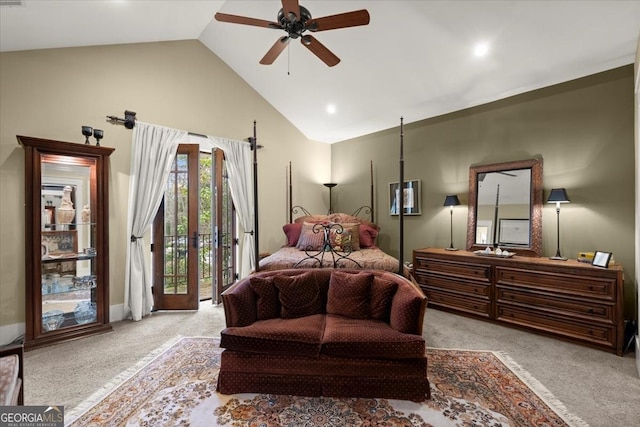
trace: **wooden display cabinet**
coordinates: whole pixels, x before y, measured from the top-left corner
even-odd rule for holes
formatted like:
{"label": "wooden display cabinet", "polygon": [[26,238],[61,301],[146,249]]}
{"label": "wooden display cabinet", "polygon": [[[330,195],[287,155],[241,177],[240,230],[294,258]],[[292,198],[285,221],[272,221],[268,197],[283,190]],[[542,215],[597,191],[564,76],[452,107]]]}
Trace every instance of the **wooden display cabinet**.
{"label": "wooden display cabinet", "polygon": [[106,147],[23,136],[16,136],[25,151],[25,218],[26,326],[24,345],[26,350],[108,331],[112,329],[109,320],[108,191],[109,157],[115,149]]}

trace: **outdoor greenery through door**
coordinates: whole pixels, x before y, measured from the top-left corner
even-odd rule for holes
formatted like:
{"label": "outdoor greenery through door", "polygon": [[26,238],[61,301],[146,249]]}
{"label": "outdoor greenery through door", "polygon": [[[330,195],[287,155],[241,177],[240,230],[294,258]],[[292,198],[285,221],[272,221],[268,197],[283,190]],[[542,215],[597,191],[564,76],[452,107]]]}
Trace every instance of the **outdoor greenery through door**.
{"label": "outdoor greenery through door", "polygon": [[197,144],[181,144],[166,185],[164,198],[154,222],[153,231],[153,289],[155,310],[176,309],[196,309],[199,301],[211,299],[213,303],[219,303],[219,294],[236,280],[236,255],[237,243],[235,213],[229,189],[223,153],[220,149],[212,152],[201,152]]}

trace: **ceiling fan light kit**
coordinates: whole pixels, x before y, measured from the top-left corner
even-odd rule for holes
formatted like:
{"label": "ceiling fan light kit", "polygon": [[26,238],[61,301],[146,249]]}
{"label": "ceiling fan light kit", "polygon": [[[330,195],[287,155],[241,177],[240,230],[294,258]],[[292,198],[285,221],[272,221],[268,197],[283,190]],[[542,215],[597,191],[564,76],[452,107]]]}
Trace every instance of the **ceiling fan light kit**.
{"label": "ceiling fan light kit", "polygon": [[215,19],[221,22],[232,23],[284,30],[287,34],[277,40],[260,61],[264,65],[269,65],[273,63],[288,44],[291,39],[300,39],[301,43],[327,65],[331,67],[336,65],[341,61],[337,56],[310,34],[303,34],[307,31],[316,32],[357,26],[368,25],[370,21],[369,13],[366,9],[332,15],[314,19],[308,9],[299,5],[298,0],[282,0],[282,7],[277,14],[277,22],[223,13],[215,13]]}

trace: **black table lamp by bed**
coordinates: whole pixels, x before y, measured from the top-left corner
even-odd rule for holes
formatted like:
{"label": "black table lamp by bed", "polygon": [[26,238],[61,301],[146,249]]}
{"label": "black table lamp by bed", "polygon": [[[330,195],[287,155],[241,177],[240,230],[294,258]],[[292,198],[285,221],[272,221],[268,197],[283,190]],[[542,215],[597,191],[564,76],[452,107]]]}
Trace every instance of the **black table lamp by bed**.
{"label": "black table lamp by bed", "polygon": [[327,213],[331,214],[334,213],[332,207],[332,200],[331,191],[333,187],[337,186],[337,183],[323,183],[324,186],[329,188],[329,212]]}
{"label": "black table lamp by bed", "polygon": [[555,256],[549,258],[555,260],[565,260],[568,258],[562,257],[560,250],[560,225],[559,221],[560,209],[560,203],[569,203],[570,201],[564,188],[560,188],[558,189],[552,189],[547,202],[556,204],[557,222],[557,250]]}
{"label": "black table lamp by bed", "polygon": [[460,205],[459,199],[458,199],[457,195],[447,195],[444,202],[444,206],[449,206],[450,208],[451,225],[450,230],[451,228],[451,238],[450,247],[446,248],[446,250],[454,251],[458,249],[453,246],[453,207]]}

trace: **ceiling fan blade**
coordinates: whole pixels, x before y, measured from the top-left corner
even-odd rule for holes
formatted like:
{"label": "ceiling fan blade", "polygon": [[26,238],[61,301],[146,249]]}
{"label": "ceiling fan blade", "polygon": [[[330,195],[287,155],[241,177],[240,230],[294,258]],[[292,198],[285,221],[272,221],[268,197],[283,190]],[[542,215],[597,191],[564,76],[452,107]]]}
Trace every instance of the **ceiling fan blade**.
{"label": "ceiling fan blade", "polygon": [[337,65],[340,61],[340,59],[321,43],[315,38],[311,35],[306,35],[301,38],[301,43],[306,47],[312,52],[327,65],[330,67]]}
{"label": "ceiling fan blade", "polygon": [[286,48],[289,42],[289,36],[284,36],[276,41],[274,44],[260,61],[260,64],[269,65],[273,63],[284,49]]}
{"label": "ceiling fan blade", "polygon": [[370,17],[367,10],[364,9],[355,11],[339,14],[322,17],[316,19],[312,18],[306,25],[307,29],[314,32],[319,31],[323,31],[348,27],[367,25],[370,21]]}
{"label": "ceiling fan blade", "polygon": [[301,19],[300,18],[300,9],[298,0],[282,0],[283,11],[284,11],[286,17],[290,17],[290,14],[294,14],[297,20]]}
{"label": "ceiling fan blade", "polygon": [[280,24],[271,21],[253,18],[222,13],[216,13],[214,16],[217,21],[224,22],[240,24],[262,27],[277,29],[281,29],[282,28]]}

